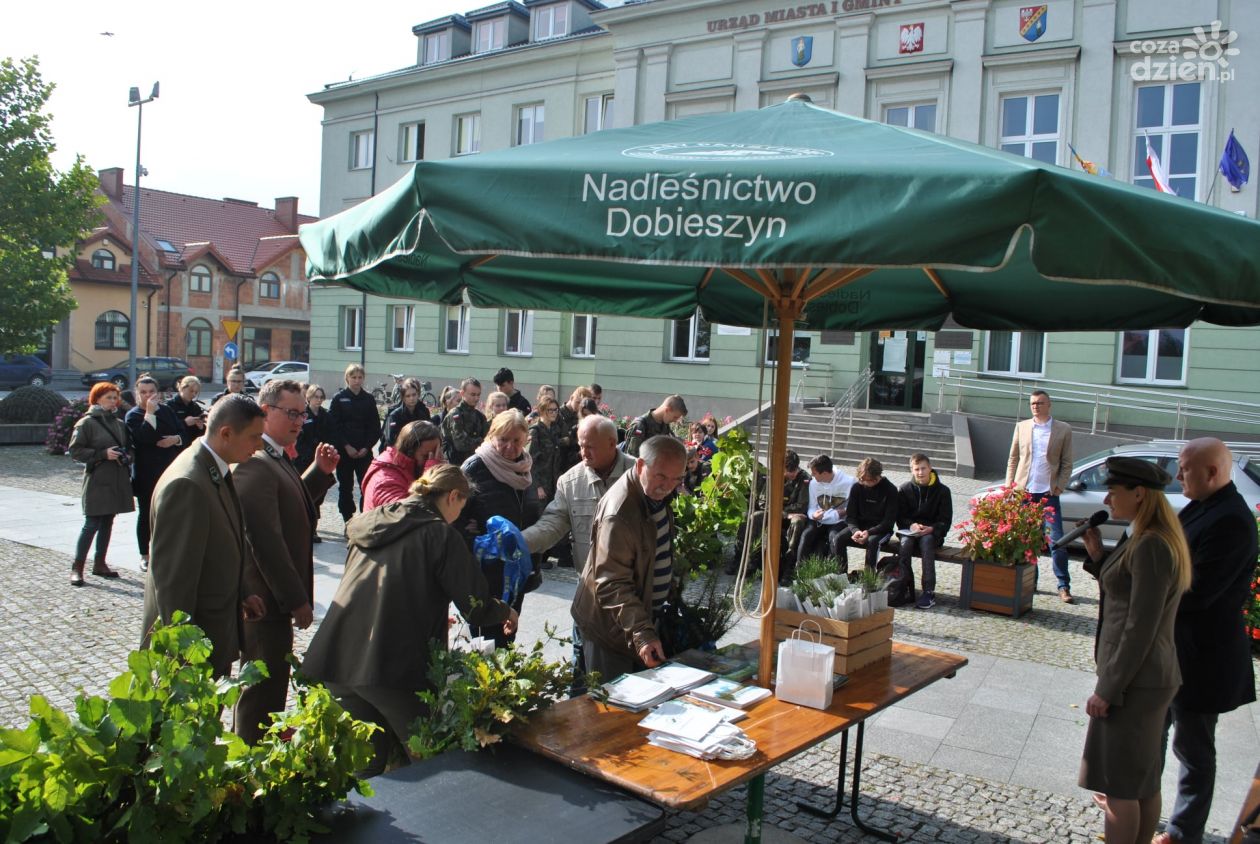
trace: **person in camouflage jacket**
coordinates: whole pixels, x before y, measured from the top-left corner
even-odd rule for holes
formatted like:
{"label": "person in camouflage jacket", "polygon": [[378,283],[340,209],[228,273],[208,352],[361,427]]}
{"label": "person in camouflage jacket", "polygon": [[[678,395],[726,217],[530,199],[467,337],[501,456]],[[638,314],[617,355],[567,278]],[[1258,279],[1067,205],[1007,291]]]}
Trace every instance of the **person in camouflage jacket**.
{"label": "person in camouflage jacket", "polygon": [[635,419],[627,433],[625,453],[638,457],[641,444],[655,435],[673,436],[672,424],[684,418],[688,413],[683,397],[675,394],[666,397],[657,408]]}
{"label": "person in camouflage jacket", "polygon": [[482,390],[480,382],[473,378],[466,378],[461,384],[460,392],[461,402],[442,419],[443,449],[448,462],[454,465],[459,466],[472,455],[488,433],[489,424],[486,418],[477,408]]}

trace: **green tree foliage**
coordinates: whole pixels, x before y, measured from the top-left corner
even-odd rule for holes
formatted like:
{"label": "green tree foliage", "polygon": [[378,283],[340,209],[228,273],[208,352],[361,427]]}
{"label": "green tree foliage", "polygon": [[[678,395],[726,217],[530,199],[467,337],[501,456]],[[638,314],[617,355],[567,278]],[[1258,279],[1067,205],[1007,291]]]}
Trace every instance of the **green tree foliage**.
{"label": "green tree foliage", "polygon": [[[0,58],[0,198],[0,333],[0,352],[31,352],[41,344],[47,329],[64,319],[76,305],[66,275],[74,260],[73,247],[97,223],[98,213],[97,177],[80,156],[66,174],[54,171],[49,156],[55,149],[51,131],[51,115],[43,111],[55,86],[42,80],[36,58],[15,60]],[[64,256],[46,257],[57,246],[68,250]]]}

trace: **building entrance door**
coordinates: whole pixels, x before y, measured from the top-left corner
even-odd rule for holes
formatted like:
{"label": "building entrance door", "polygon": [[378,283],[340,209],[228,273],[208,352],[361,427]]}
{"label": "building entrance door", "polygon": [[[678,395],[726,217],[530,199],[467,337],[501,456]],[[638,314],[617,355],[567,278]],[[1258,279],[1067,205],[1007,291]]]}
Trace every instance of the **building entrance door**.
{"label": "building entrance door", "polygon": [[870,357],[873,376],[869,394],[869,408],[916,411],[922,409],[926,339],[926,332],[904,331],[881,331],[871,333]]}

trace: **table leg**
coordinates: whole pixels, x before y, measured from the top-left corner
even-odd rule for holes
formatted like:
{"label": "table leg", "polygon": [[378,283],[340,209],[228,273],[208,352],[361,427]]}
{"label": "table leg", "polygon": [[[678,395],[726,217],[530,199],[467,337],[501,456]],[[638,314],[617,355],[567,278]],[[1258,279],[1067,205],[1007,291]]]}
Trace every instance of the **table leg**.
{"label": "table leg", "polygon": [[895,842],[899,840],[896,835],[869,826],[860,819],[858,812],[860,795],[859,791],[860,785],[864,730],[864,721],[858,723],[855,746],[854,769],[850,807],[851,818],[856,827],[867,834],[888,842]]}
{"label": "table leg", "polygon": [[835,818],[842,810],[844,801],[845,781],[845,774],[847,762],[848,730],[841,732],[841,746],[839,758],[838,782],[834,807],[830,809],[821,808],[801,801],[797,801],[797,807],[802,811],[815,816],[831,819]]}
{"label": "table leg", "polygon": [[749,781],[747,789],[746,822],[744,838],[744,844],[759,844],[762,840],[762,831],[764,788],[764,775],[759,775]]}

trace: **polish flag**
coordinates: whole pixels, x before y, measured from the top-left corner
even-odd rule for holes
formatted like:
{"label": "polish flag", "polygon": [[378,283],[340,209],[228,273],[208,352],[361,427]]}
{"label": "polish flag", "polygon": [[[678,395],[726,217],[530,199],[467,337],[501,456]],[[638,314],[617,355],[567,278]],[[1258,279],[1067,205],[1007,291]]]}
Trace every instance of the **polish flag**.
{"label": "polish flag", "polygon": [[1158,155],[1151,145],[1148,136],[1146,140],[1146,164],[1158,191],[1175,195],[1175,191],[1171,188],[1167,172]]}

